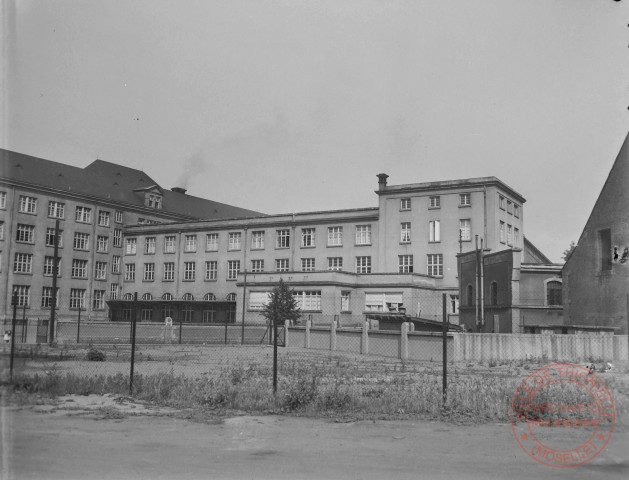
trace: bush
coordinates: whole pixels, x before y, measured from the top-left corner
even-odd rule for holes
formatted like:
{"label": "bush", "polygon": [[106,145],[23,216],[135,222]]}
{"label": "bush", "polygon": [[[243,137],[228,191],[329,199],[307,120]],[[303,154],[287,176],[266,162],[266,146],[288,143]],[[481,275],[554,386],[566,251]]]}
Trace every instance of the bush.
{"label": "bush", "polygon": [[105,353],[101,351],[90,345],[90,346],[87,353],[87,360],[90,361],[105,361],[106,357]]}

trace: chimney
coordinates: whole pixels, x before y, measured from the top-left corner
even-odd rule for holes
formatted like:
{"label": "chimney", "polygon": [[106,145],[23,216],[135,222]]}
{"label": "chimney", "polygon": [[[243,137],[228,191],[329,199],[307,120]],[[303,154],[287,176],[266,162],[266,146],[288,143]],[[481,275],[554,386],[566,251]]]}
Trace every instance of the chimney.
{"label": "chimney", "polygon": [[185,194],[187,190],[183,188],[179,187],[173,187],[170,189],[174,192],[178,193]]}
{"label": "chimney", "polygon": [[378,182],[379,186],[379,191],[381,191],[385,190],[387,185],[387,181],[388,175],[384,173],[381,173],[377,175],[377,176],[379,180]]}

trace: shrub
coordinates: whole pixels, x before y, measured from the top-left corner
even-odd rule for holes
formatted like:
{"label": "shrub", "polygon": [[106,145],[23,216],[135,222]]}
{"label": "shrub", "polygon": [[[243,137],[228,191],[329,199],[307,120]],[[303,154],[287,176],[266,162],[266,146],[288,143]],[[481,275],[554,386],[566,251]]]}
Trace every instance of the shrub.
{"label": "shrub", "polygon": [[92,361],[105,361],[106,357],[105,353],[95,348],[94,346],[90,345],[90,346],[87,353],[87,360]]}

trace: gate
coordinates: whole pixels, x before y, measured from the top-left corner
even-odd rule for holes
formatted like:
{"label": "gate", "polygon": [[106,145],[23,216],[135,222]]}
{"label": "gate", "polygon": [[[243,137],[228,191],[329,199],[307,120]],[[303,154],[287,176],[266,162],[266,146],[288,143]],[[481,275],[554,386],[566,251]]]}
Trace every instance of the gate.
{"label": "gate", "polygon": [[[286,333],[284,324],[280,324],[277,328],[277,337],[278,335],[277,344],[279,346],[285,346],[285,337]],[[267,325],[266,330],[263,336],[260,341],[261,345],[267,338],[268,342],[268,345],[273,345],[273,329],[271,325]]]}
{"label": "gate", "polygon": [[38,319],[37,329],[36,342],[38,344],[43,344],[48,343],[48,339],[49,321],[48,319]]}

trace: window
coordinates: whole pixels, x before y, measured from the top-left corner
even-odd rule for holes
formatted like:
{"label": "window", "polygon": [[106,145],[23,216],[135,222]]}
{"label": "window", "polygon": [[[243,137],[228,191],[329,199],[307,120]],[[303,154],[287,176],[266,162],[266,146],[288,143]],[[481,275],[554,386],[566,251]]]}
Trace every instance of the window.
{"label": "window", "polygon": [[98,217],[98,224],[99,226],[108,227],[110,226],[110,212],[101,210],[99,210]]}
{"label": "window", "polygon": [[[45,276],[53,276],[54,274],[54,257],[50,256],[46,256],[44,259],[43,274]],[[60,268],[61,260],[62,259],[58,258],[57,265],[57,276],[60,276]]]}
{"label": "window", "polygon": [[166,262],[163,266],[163,280],[168,281],[172,281],[174,280],[175,268],[175,263],[173,262]]}
{"label": "window", "polygon": [[430,276],[443,276],[443,254],[427,254],[427,274]]}
{"label": "window", "polygon": [[450,295],[450,313],[455,314],[459,313],[459,295]]}
{"label": "window", "polygon": [[276,272],[285,272],[289,271],[289,259],[276,259],[275,264],[275,268]]}
{"label": "window", "polygon": [[30,286],[18,285],[13,285],[13,294],[17,296],[17,306],[21,307],[30,305],[29,296],[30,298]]}
{"label": "window", "polygon": [[306,272],[310,272],[315,271],[315,258],[302,258],[301,261],[301,271]]}
{"label": "window", "polygon": [[240,250],[241,248],[241,233],[239,232],[230,232],[228,236],[228,250]]}
{"label": "window", "polygon": [[206,235],[206,251],[218,251],[218,233],[212,233]]}
{"label": "window", "polygon": [[429,241],[432,242],[440,242],[440,222],[439,220],[429,221]]}
{"label": "window", "polygon": [[216,299],[215,295],[211,293],[208,293],[204,295],[203,300],[206,301],[215,301]]}
{"label": "window", "polygon": [[290,231],[291,230],[287,229],[276,230],[276,248],[289,248],[290,246]]}
{"label": "window", "polygon": [[321,291],[293,291],[293,297],[296,301],[298,308],[303,311],[321,311]]}
{"label": "window", "polygon": [[410,243],[411,241],[411,223],[409,222],[403,222],[402,224],[401,222],[401,227],[400,242],[403,243]]}
{"label": "window", "polygon": [[236,280],[240,271],[240,261],[238,260],[231,260],[229,261],[228,262],[228,272],[227,279],[230,280]]}
{"label": "window", "polygon": [[155,254],[156,250],[156,237],[146,237],[145,240],[145,246],[144,253],[147,254]]}
{"label": "window", "polygon": [[499,239],[501,243],[505,243],[506,241],[505,223],[502,221],[500,221],[499,226]]}
{"label": "window", "polygon": [[399,257],[398,255],[399,263],[399,273],[412,273],[413,271],[413,255],[400,255]]}
{"label": "window", "polygon": [[95,261],[95,279],[98,280],[106,280],[106,276],[107,264],[106,262],[99,261]]}
{"label": "window", "polygon": [[134,300],[134,295],[130,293],[126,293],[123,298],[123,300],[128,301]]}
{"label": "window", "polygon": [[215,321],[215,310],[211,309],[204,309],[203,312],[203,322],[206,323],[211,323]]}
{"label": "window", "polygon": [[0,209],[6,209],[6,200],[7,196],[6,192],[2,191],[0,191]]}
{"label": "window", "polygon": [[404,211],[409,210],[411,210],[411,199],[409,198],[404,198],[400,199],[400,210]]}
{"label": "window", "polygon": [[98,237],[97,235],[97,251],[101,253],[107,253],[108,249],[108,236],[103,236],[99,235]]}
{"label": "window", "polygon": [[112,274],[119,274],[120,272],[121,258],[122,257],[115,255],[113,256],[112,257]]}
{"label": "window", "polygon": [[562,306],[562,282],[555,280],[546,282],[546,298],[548,306]]}
{"label": "window", "polygon": [[516,246],[520,245],[520,235],[519,230],[518,228],[514,228],[514,246]]}
{"label": "window", "polygon": [[465,194],[460,194],[460,201],[459,205],[462,206],[471,206],[471,194],[469,193],[463,193]]}
{"label": "window", "polygon": [[509,200],[507,200],[507,213],[509,214],[513,214],[513,203]]}
{"label": "window", "polygon": [[[46,233],[46,237],[45,242],[46,246],[54,246],[55,244],[55,228],[47,228]],[[62,248],[62,230],[59,230],[58,241],[59,245],[59,248]]]}
{"label": "window", "polygon": [[123,212],[121,211],[115,211],[115,222],[118,223],[122,223],[123,221]]}
{"label": "window", "polygon": [[87,260],[73,259],[72,264],[72,278],[87,278],[87,266],[88,262]]}
{"label": "window", "polygon": [[31,225],[19,224],[18,223],[16,233],[16,241],[24,243],[34,243],[34,233],[35,227]]}
{"label": "window", "polygon": [[145,196],[145,205],[150,208],[161,209],[162,207],[162,197],[159,195],[150,193],[146,193]]}
{"label": "window", "polygon": [[264,238],[265,232],[263,231],[255,231],[253,232],[252,233],[252,244],[251,248],[254,249],[264,249]]}
{"label": "window", "polygon": [[[52,306],[52,294],[53,290],[52,287],[43,287],[42,290],[42,296],[41,307],[46,308],[51,308]],[[57,287],[56,304],[57,305],[59,305],[59,290]]]}
{"label": "window", "polygon": [[356,227],[356,245],[371,245],[371,225],[360,225]]}
{"label": "window", "polygon": [[197,236],[195,235],[185,235],[184,251],[187,252],[195,252],[197,248]]}
{"label": "window", "polygon": [[430,196],[429,199],[429,208],[440,208],[440,196]]}
{"label": "window", "polygon": [[342,240],[343,227],[328,227],[328,246],[342,246],[343,243]]}
{"label": "window", "polygon": [[205,280],[217,280],[217,261],[206,261],[205,264]]}
{"label": "window", "polygon": [[110,286],[110,300],[114,300],[118,299],[120,291],[120,289],[119,284],[113,282]]}
{"label": "window", "polygon": [[256,259],[257,260],[251,260],[251,270],[253,273],[257,273],[264,272],[264,260],[260,260]]}
{"label": "window", "polygon": [[85,250],[85,251],[89,250],[89,239],[90,235],[86,233],[79,232],[75,232],[74,236],[73,245],[74,250]]}
{"label": "window", "polygon": [[350,306],[350,292],[348,291],[342,291],[341,294],[341,312],[347,312],[351,311]]}
{"label": "window", "polygon": [[503,210],[505,210],[505,197],[501,195],[499,195],[499,208]]}
{"label": "window", "polygon": [[175,253],[176,247],[176,236],[165,236],[164,245],[164,253]]}
{"label": "window", "polygon": [[470,306],[474,305],[474,298],[473,287],[470,283],[467,287],[467,305]]}
{"label": "window", "polygon": [[249,310],[262,310],[269,301],[271,294],[270,292],[250,292],[249,297]]}
{"label": "window", "polygon": [[36,214],[36,205],[37,201],[36,198],[28,196],[20,195],[19,200],[19,212],[24,213],[32,214]]}
{"label": "window", "polygon": [[114,247],[122,247],[122,229],[114,229],[113,244]]}
{"label": "window", "polygon": [[195,276],[196,264],[195,262],[184,262],[184,276],[183,280],[186,281],[191,281],[195,280]]}
{"label": "window", "polygon": [[[173,299],[173,298],[172,294],[168,293],[164,293],[162,296],[162,300],[168,301],[172,301]],[[170,316],[172,315],[167,315]]]}
{"label": "window", "polygon": [[137,250],[137,239],[135,238],[127,238],[126,241],[126,245],[125,254],[128,255],[135,255]]}
{"label": "window", "polygon": [[513,230],[511,225],[507,224],[507,244],[511,246],[512,244],[513,246]]}
{"label": "window", "polygon": [[304,247],[314,247],[315,245],[315,228],[306,228],[302,229],[302,237],[301,246]]}
{"label": "window", "polygon": [[91,209],[86,207],[77,206],[76,208],[75,217],[76,222],[85,223],[90,223],[91,221]]}
{"label": "window", "polygon": [[498,286],[497,282],[493,281],[495,282],[491,282],[490,287],[490,305],[495,306],[499,305],[498,304]]}
{"label": "window", "polygon": [[93,301],[93,309],[96,310],[103,310],[105,306],[104,298],[105,294],[105,290],[94,290]]}
{"label": "window", "polygon": [[33,254],[17,253],[15,254],[14,269],[14,273],[21,273],[28,274],[32,273],[32,266]]}
{"label": "window", "polygon": [[62,219],[64,218],[65,204],[60,202],[55,201],[49,201],[48,214],[49,217]]}
{"label": "window", "polygon": [[141,321],[151,322],[152,320],[153,310],[149,308],[142,308],[141,311]]}
{"label": "window", "polygon": [[520,216],[520,206],[514,203],[514,207],[513,205],[514,211],[514,216],[517,218],[521,217]]}
{"label": "window", "polygon": [[343,266],[343,258],[341,257],[328,257],[328,270],[331,271],[341,271]]}
{"label": "window", "polygon": [[471,239],[471,220],[469,219],[461,219],[460,222],[460,240],[463,241],[470,241]]}
{"label": "window", "polygon": [[598,231],[599,243],[599,248],[600,270],[603,271],[610,271],[612,268],[612,254],[611,233],[611,229],[606,229]]}
{"label": "window", "polygon": [[144,266],[144,275],[143,280],[146,281],[154,281],[155,275],[155,264],[153,263],[145,263]]}
{"label": "window", "polygon": [[229,293],[226,297],[227,301],[235,302],[237,298],[237,297],[236,293]]}
{"label": "window", "polygon": [[356,273],[363,274],[367,273],[371,273],[371,257],[369,256],[360,256],[356,257]]}
{"label": "window", "polygon": [[125,264],[125,281],[135,281],[135,264],[131,263],[127,264]]}
{"label": "window", "polygon": [[4,221],[0,221],[0,240],[4,240]]}
{"label": "window", "polygon": [[398,292],[376,293],[365,293],[365,311],[386,312],[397,312],[403,304],[403,294]]}
{"label": "window", "polygon": [[76,289],[72,288],[70,295],[70,309],[84,309],[84,304],[85,294],[86,290],[82,289]]}

